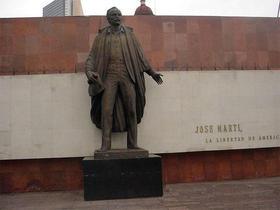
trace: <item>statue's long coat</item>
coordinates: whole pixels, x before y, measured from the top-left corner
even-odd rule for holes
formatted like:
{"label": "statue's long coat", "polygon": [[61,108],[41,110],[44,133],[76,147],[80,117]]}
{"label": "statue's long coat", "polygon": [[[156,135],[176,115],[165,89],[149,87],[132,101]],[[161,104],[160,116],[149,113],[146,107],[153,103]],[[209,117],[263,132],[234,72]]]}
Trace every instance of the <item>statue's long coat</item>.
{"label": "statue's long coat", "polygon": [[[140,44],[132,31],[132,28],[125,26],[121,26],[121,33],[124,34],[120,36],[121,38],[121,43],[123,55],[126,67],[130,77],[135,85],[136,99],[136,103],[137,123],[140,123],[141,119],[143,115],[145,103],[145,84],[144,77],[143,73],[151,68],[149,63],[144,53]],[[86,62],[86,71],[93,71],[98,73],[102,81],[104,82],[106,75],[107,68],[109,63],[111,42],[111,27],[109,26],[99,30],[99,33],[95,39],[90,53],[88,58]],[[122,100],[119,93],[117,93],[116,100],[113,112],[113,126],[112,128],[113,132],[127,131],[125,112]],[[103,92],[96,94],[91,94],[92,103],[91,112],[91,118],[93,123],[99,128],[101,128],[101,100]]]}

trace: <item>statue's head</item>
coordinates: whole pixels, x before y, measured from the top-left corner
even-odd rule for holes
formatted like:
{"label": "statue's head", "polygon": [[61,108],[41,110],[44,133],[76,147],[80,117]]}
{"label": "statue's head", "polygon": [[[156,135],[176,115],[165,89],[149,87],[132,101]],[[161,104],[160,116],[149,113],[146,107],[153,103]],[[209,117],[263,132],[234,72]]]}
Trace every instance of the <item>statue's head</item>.
{"label": "statue's head", "polygon": [[122,20],[122,16],[121,12],[118,8],[114,7],[113,7],[108,10],[107,11],[107,19],[110,25],[115,26],[116,26],[120,25]]}

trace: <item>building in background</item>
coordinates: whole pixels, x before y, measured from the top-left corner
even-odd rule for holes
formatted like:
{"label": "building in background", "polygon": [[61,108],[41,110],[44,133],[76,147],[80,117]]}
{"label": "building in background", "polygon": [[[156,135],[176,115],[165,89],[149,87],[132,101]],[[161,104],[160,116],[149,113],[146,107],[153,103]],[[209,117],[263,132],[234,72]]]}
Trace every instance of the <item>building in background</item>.
{"label": "building in background", "polygon": [[84,16],[82,7],[81,2],[80,0],[55,0],[43,8],[43,17],[52,16]]}
{"label": "building in background", "polygon": [[141,5],[136,9],[135,14],[136,15],[153,15],[153,13],[150,7],[146,6],[145,1],[146,0],[141,0],[140,3],[141,1]]}

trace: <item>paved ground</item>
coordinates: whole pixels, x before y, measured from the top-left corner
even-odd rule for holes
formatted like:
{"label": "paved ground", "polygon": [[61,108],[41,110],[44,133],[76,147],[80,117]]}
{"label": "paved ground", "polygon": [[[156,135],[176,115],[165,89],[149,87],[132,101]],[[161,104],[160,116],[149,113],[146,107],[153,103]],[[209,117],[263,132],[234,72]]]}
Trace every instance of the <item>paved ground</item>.
{"label": "paved ground", "polygon": [[120,210],[166,210],[207,209],[247,209],[265,209],[269,210],[274,209],[280,209],[280,177],[272,178],[219,182],[186,183],[182,184],[172,184],[164,186],[164,196],[155,198],[128,199],[122,200],[94,201],[83,201],[83,191],[44,192],[40,193],[28,193],[6,194],[0,195],[0,209],[11,209],[15,210],[22,209],[26,210],[37,209],[63,209],[67,210],[78,209],[109,210],[117,209]]}

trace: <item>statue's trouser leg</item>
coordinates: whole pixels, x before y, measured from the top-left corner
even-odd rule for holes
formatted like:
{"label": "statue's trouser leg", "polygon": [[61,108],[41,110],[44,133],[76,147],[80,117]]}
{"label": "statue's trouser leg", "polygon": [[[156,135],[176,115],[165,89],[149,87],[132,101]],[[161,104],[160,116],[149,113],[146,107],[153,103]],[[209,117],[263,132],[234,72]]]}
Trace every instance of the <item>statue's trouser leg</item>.
{"label": "statue's trouser leg", "polygon": [[137,148],[137,125],[136,106],[136,98],[135,87],[133,83],[130,79],[130,78],[127,77],[122,79],[120,82],[120,91],[126,115],[127,129],[127,147],[130,148]]}
{"label": "statue's trouser leg", "polygon": [[111,135],[112,131],[113,111],[115,102],[116,94],[118,87],[118,81],[113,79],[114,78],[107,77],[107,78],[104,84],[105,88],[103,93],[101,105],[102,105],[101,121],[102,125],[102,145],[101,150],[110,150],[111,148]]}

